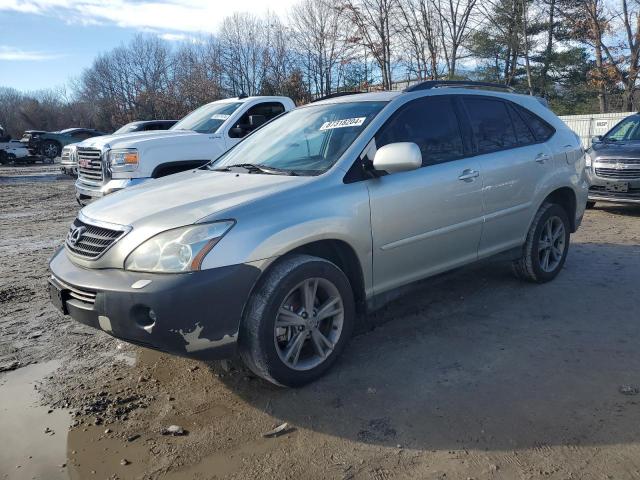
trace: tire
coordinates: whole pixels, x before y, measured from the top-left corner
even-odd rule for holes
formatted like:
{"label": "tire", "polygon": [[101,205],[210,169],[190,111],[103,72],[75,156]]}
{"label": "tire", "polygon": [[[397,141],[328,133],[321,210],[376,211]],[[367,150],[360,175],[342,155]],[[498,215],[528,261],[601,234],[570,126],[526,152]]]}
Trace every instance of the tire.
{"label": "tire", "polygon": [[52,161],[61,154],[61,149],[60,145],[56,142],[51,140],[45,140],[41,145],[40,150],[42,155]]}
{"label": "tire", "polygon": [[[280,260],[257,285],[248,302],[240,329],[239,344],[240,355],[245,365],[257,375],[278,386],[297,387],[316,380],[330,368],[343,351],[353,331],[355,320],[355,304],[350,283],[345,274],[334,264],[321,258],[305,255],[289,255]],[[303,297],[304,285],[315,285],[315,290],[313,316],[307,315]],[[326,318],[320,319],[323,304],[328,309]],[[318,337],[318,332],[332,345],[332,349]],[[276,327],[276,321],[289,323],[287,327]],[[341,302],[342,313],[333,313],[339,311]],[[283,315],[281,311],[292,312]],[[291,357],[286,356],[293,350]]]}
{"label": "tire", "polygon": [[595,207],[596,203],[595,201],[587,201],[586,206],[587,209],[593,209]]}
{"label": "tire", "polygon": [[0,150],[0,164],[4,165],[5,164],[9,163],[9,160],[8,155],[5,150]]}
{"label": "tire", "polygon": [[[558,274],[565,263],[570,241],[570,223],[565,209],[557,204],[545,202],[537,212],[529,229],[523,249],[521,258],[513,262],[513,270],[518,278],[535,283],[543,283],[553,280]],[[549,228],[551,228],[552,238],[551,242],[544,241],[549,235]],[[546,248],[542,248],[548,243],[552,246]],[[556,231],[561,225],[562,231]]]}

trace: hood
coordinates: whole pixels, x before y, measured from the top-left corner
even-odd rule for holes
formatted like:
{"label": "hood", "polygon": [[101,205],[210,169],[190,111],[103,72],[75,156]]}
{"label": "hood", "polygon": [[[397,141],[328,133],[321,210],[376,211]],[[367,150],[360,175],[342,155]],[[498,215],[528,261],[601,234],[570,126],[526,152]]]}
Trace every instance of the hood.
{"label": "hood", "polygon": [[625,158],[640,158],[640,141],[619,141],[617,142],[601,142],[593,144],[590,151],[592,158],[606,157]]}
{"label": "hood", "polygon": [[183,141],[187,143],[195,138],[199,138],[204,135],[193,131],[181,130],[163,130],[159,131],[148,131],[136,132],[114,135],[105,135],[88,139],[78,144],[79,147],[94,148],[102,150],[112,148],[135,148],[144,149],[146,142],[154,142],[154,147],[162,143],[174,143],[177,141]]}
{"label": "hood", "polygon": [[254,202],[273,194],[312,181],[313,177],[301,177],[278,175],[248,174],[240,174],[229,172],[220,172],[198,169],[149,181],[134,187],[127,188],[103,198],[83,208],[82,214],[92,219],[122,225],[152,225],[160,229],[171,228],[190,224],[209,216],[249,202]]}

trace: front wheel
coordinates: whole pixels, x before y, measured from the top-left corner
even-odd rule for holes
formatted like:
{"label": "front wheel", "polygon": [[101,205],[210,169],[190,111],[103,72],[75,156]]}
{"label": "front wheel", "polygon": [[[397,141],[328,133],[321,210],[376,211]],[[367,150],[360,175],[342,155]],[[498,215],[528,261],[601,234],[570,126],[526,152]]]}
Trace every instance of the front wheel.
{"label": "front wheel", "polygon": [[567,214],[564,208],[557,204],[544,203],[537,212],[529,229],[521,257],[513,263],[513,271],[519,278],[536,283],[544,283],[554,279],[563,267],[568,252],[570,239],[570,226]]}
{"label": "front wheel", "polygon": [[328,370],[344,349],[352,333],[355,321],[355,305],[350,284],[345,274],[334,264],[321,258],[305,255],[291,255],[283,259],[270,270],[251,296],[241,325],[239,343],[241,357],[246,365],[259,376],[277,385],[292,387],[300,386],[315,380]]}

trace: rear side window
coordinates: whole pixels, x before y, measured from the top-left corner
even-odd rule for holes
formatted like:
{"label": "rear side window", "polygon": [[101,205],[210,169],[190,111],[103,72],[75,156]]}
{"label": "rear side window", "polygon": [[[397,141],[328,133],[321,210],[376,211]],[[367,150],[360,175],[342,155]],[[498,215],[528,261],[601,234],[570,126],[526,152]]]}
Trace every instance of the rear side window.
{"label": "rear side window", "polygon": [[533,133],[537,141],[542,142],[546,141],[554,135],[555,131],[553,127],[536,115],[527,109],[516,104],[514,107],[518,111]]}
{"label": "rear side window", "polygon": [[415,100],[404,106],[389,119],[381,128],[375,136],[377,148],[396,142],[412,142],[418,145],[422,154],[422,165],[425,166],[440,163],[463,157],[463,144],[457,117],[450,96],[434,96]]}
{"label": "rear side window", "polygon": [[467,111],[479,154],[487,153],[500,150],[517,147],[518,143],[514,127],[505,102],[489,98],[477,97],[467,97],[464,100]]}

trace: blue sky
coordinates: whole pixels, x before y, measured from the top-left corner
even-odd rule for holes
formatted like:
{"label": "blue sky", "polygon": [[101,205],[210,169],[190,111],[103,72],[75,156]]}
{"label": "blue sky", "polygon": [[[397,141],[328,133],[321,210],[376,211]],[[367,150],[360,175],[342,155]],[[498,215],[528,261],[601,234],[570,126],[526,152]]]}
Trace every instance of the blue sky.
{"label": "blue sky", "polygon": [[[222,19],[236,11],[248,11],[254,14],[265,14],[267,3],[271,12],[284,16],[295,0],[244,0],[240,2],[230,2],[226,0],[0,0],[0,86],[11,87],[26,91],[64,86],[71,79],[80,75],[83,69],[90,65],[95,56],[128,41],[138,33],[155,33],[170,41],[181,41],[190,37],[215,33]],[[241,2],[242,8],[234,7]]]}

